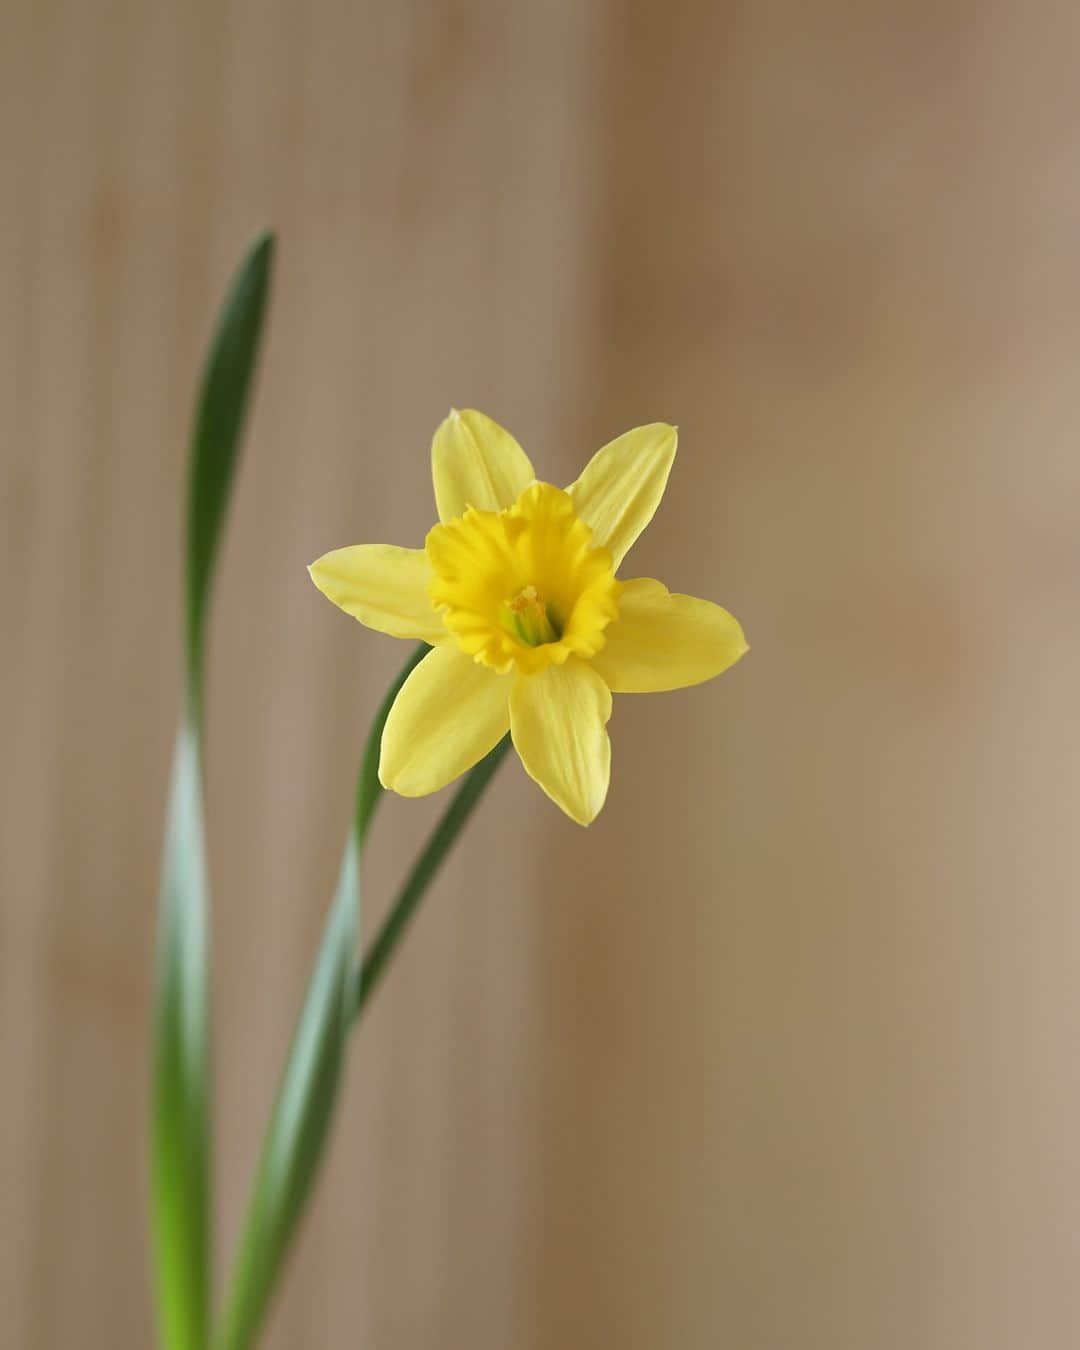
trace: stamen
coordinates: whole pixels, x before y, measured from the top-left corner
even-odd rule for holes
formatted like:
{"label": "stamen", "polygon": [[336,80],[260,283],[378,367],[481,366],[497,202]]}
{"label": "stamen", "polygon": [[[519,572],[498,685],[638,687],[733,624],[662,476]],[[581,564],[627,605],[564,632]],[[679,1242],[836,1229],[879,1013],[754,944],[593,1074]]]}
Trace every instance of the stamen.
{"label": "stamen", "polygon": [[523,588],[514,599],[504,603],[505,616],[503,626],[528,646],[534,647],[558,641],[559,635],[551,621],[544,602],[532,584]]}

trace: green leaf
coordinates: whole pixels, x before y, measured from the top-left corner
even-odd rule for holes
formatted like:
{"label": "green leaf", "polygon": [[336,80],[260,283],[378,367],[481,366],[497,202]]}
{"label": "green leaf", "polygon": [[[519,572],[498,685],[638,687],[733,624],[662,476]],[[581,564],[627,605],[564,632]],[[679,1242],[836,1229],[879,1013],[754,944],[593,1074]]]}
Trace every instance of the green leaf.
{"label": "green leaf", "polygon": [[187,524],[186,613],[187,688],[198,710],[201,704],[205,617],[221,530],[239,450],[268,297],[274,250],[274,237],[268,233],[258,237],[235,276],[218,325],[204,373],[191,445]]}
{"label": "green leaf", "polygon": [[358,778],[354,821],[346,847],[337,889],[263,1145],[259,1167],[234,1268],[225,1312],[213,1344],[221,1350],[242,1350],[253,1343],[316,1174],[330,1126],[342,1072],[356,977],[360,902],[359,861],[362,845],[382,792],[377,774],[382,733],[391,705],[406,677],[429,648],[422,643],[411,655],[388,692],[369,732]]}
{"label": "green leaf", "polygon": [[191,444],[187,521],[185,669],[184,703],[174,756],[159,903],[151,1112],[151,1206],[159,1332],[165,1350],[204,1350],[208,1342],[210,1303],[210,1147],[208,890],[203,819],[201,729],[204,627],[216,555],[234,471],[268,294],[274,239],[266,234],[255,242],[234,280],[219,322],[204,375]]}
{"label": "green leaf", "polygon": [[209,1005],[207,939],[207,883],[202,817],[201,767],[197,733],[187,720],[178,735],[173,766],[159,912],[152,1092],[152,1210],[160,1339],[167,1350],[200,1350],[205,1345],[209,1306]]}

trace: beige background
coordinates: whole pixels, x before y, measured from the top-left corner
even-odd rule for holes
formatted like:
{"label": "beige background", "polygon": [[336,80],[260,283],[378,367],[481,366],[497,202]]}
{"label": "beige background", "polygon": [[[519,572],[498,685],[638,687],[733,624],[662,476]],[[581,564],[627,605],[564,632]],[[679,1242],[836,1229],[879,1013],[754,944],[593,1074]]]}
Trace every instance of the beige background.
{"label": "beige background", "polygon": [[[1069,5],[768,0],[647,6],[603,0],[300,4],[300,0],[4,0],[0,7],[0,707],[0,1312],[4,1346],[133,1349],[152,1344],[145,1252],[144,1116],[153,913],[165,781],[177,699],[180,500],[191,391],[216,303],[248,236],[270,222],[282,237],[272,328],[214,612],[210,734],[222,1266],[235,1234],[257,1143],[330,890],[366,722],[402,651],[347,622],[311,589],[303,565],[329,547],[370,538],[417,544],[432,519],[426,447],[448,405],[479,405],[511,426],[557,482],[607,437],[646,419],[678,420],[682,447],[666,504],[632,568],[724,602],[746,623],[753,654],[715,686],[615,706],[615,784],[600,822],[579,832],[509,765],[439,882],[354,1047],[331,1159],[272,1324],[269,1346],[465,1350],[1056,1350],[1080,1339],[1080,832],[1080,457],[1080,20]],[[367,870],[369,930],[441,802],[386,804]]]}

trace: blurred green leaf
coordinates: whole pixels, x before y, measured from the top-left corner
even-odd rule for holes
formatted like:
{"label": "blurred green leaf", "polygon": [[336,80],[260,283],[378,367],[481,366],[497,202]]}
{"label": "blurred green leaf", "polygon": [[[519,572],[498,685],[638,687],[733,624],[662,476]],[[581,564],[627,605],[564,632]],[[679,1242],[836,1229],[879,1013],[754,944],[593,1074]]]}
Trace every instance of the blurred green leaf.
{"label": "blurred green leaf", "polygon": [[235,276],[218,325],[204,373],[189,456],[190,472],[186,540],[186,644],[188,693],[194,700],[197,717],[201,706],[205,617],[221,530],[239,450],[268,296],[273,262],[274,238],[269,232],[257,238]]}
{"label": "blurred green leaf", "polygon": [[208,1342],[210,1303],[210,1107],[208,891],[203,821],[201,731],[204,626],[218,544],[233,475],[256,358],[272,268],[273,238],[266,234],[256,241],[235,277],[222,313],[204,374],[191,444],[187,522],[185,672],[184,706],[174,756],[159,904],[151,1113],[152,1218],[159,1331],[165,1350],[204,1350]]}
{"label": "blurred green leaf", "polygon": [[201,768],[197,733],[188,721],[178,735],[173,766],[159,912],[152,1094],[152,1202],[160,1338],[167,1350],[195,1350],[205,1345],[209,1300],[209,1031],[206,865],[202,818]]}

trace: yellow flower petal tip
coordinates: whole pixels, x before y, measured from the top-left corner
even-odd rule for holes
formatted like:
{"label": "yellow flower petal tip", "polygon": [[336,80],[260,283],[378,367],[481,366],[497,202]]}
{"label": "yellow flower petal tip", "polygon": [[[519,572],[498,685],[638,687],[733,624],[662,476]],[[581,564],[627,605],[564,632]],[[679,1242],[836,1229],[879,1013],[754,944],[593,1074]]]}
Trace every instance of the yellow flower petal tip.
{"label": "yellow flower petal tip", "polygon": [[399,637],[421,639],[434,648],[411,672],[393,704],[382,738],[379,779],[384,787],[409,798],[435,792],[481,760],[509,731],[526,772],[571,819],[585,826],[595,819],[606,799],[612,758],[607,730],[612,694],[679,689],[717,677],[750,649],[738,621],[718,604],[675,593],[651,578],[617,580],[617,568],[660,504],[677,449],[678,428],[662,422],[635,428],[602,447],[566,491],[537,479],[530,459],[512,435],[482,412],[452,408],[432,438],[432,469],[438,517],[421,550],[374,544],[340,548],[316,560],[308,569],[315,585],[336,605],[370,628]]}

